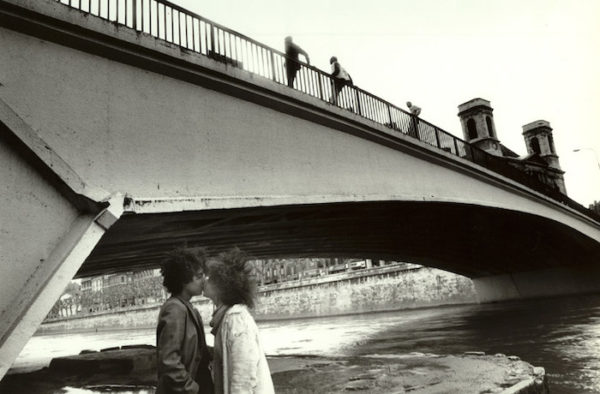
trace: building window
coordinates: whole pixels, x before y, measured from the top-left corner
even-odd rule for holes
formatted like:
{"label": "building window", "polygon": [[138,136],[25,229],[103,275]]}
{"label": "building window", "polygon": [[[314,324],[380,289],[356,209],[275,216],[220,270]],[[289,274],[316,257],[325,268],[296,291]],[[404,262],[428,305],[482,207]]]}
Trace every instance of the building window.
{"label": "building window", "polygon": [[529,145],[532,152],[538,154],[542,153],[541,152],[539,142],[537,138],[535,137],[533,137],[530,141]]}
{"label": "building window", "polygon": [[492,121],[490,116],[486,116],[486,122],[488,131],[488,135],[492,137],[496,137],[494,133],[493,128]]}
{"label": "building window", "polygon": [[467,122],[468,135],[470,140],[478,138],[477,128],[474,119],[470,118]]}
{"label": "building window", "polygon": [[556,152],[555,148],[552,134],[548,134],[548,140],[551,153],[556,154]]}

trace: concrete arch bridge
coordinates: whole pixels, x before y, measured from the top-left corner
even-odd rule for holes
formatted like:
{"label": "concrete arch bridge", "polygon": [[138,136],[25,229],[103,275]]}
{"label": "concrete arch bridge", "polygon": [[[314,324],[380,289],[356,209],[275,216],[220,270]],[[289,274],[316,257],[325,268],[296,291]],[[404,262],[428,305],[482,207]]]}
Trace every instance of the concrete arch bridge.
{"label": "concrete arch bridge", "polygon": [[[359,89],[345,91],[336,102],[330,102],[331,87],[326,75],[313,68],[302,69],[296,90],[287,87],[281,73],[281,54],[258,45],[265,67],[249,71],[249,58],[232,50],[216,24],[187,15],[191,33],[186,42],[165,30],[166,21],[149,27],[101,9],[78,10],[52,0],[0,0],[0,187],[0,373],[2,377],[72,277],[157,265],[165,251],[182,244],[208,246],[214,253],[236,244],[258,258],[304,256],[369,256],[424,264],[473,277],[482,301],[599,291],[600,222],[564,196],[556,196],[539,185],[481,165],[480,152],[422,120],[416,137],[410,132],[410,116]],[[159,19],[176,14],[167,1],[155,3]],[[202,37],[199,28],[218,33]]]}

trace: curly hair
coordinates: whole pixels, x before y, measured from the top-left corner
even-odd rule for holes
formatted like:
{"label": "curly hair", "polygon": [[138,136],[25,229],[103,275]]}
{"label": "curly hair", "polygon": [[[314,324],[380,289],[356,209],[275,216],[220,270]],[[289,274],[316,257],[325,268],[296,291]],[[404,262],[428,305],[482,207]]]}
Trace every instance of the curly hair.
{"label": "curly hair", "polygon": [[220,301],[225,305],[244,304],[250,308],[253,308],[255,304],[257,285],[255,270],[253,266],[248,260],[248,256],[238,248],[234,248],[220,254],[217,258],[211,259],[207,262],[207,273],[214,287]]}
{"label": "curly hair", "polygon": [[185,285],[193,280],[194,276],[200,268],[206,273],[206,253],[204,249],[200,248],[177,248],[167,254],[166,258],[161,262],[161,273],[163,276],[163,284],[169,293],[176,295],[180,293]]}

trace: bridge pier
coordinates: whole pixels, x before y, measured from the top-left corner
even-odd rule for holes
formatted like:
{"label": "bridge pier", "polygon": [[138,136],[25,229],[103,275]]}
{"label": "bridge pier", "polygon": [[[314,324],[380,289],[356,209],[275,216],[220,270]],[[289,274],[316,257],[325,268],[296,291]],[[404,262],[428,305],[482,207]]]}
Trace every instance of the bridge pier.
{"label": "bridge pier", "polygon": [[577,266],[563,266],[534,271],[530,271],[475,278],[473,280],[479,302],[485,303],[520,299],[546,297],[600,292],[600,266],[594,265],[579,265]]}
{"label": "bridge pier", "polygon": [[122,213],[122,196],[114,196],[109,201],[107,192],[89,187],[78,176],[4,101],[0,99],[0,183],[4,191],[0,194],[0,379],[4,376],[24,346],[37,329],[52,307],[105,232]]}
{"label": "bridge pier", "polygon": [[[11,299],[2,299],[1,306],[3,311],[0,329],[0,379],[4,376],[25,345],[30,339],[85,260],[104,233],[104,228],[96,223],[94,215],[82,215],[75,220],[70,230],[63,238],[46,259],[36,266],[30,265],[28,271],[28,276],[20,285],[20,291]],[[10,277],[4,277],[8,280],[15,279]],[[6,285],[3,277],[2,286]]]}

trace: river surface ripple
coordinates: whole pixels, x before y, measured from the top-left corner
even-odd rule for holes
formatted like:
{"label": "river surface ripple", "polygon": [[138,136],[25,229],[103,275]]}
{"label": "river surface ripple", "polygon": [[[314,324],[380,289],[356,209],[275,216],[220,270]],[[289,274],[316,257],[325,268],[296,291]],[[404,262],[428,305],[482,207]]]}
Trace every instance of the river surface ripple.
{"label": "river surface ripple", "polygon": [[[501,353],[518,356],[536,366],[543,366],[549,375],[551,394],[585,394],[600,393],[600,295],[593,295],[479,305],[468,305],[312,319],[300,319],[259,323],[263,344],[267,354],[278,355],[304,354],[321,355],[336,355],[401,354],[416,352],[444,354],[455,354],[473,350],[484,351],[489,354]],[[75,354],[84,349],[98,350],[105,347],[132,344],[155,344],[154,329],[74,334],[34,336],[26,346],[13,366],[13,371],[24,370],[47,365],[52,357]],[[207,341],[212,344],[212,336],[207,328]]]}

